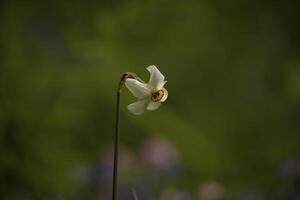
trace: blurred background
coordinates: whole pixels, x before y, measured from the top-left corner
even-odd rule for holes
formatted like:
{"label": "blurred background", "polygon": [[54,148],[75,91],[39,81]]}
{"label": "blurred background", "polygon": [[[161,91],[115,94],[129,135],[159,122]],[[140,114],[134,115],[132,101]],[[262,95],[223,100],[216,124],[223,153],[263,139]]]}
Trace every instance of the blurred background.
{"label": "blurred background", "polygon": [[220,0],[180,1],[158,0],[100,1],[11,1],[5,0],[0,3],[1,44],[0,89],[0,189],[1,199],[16,200],[42,199],[47,200],[111,200],[112,158],[116,90],[119,79],[125,71],[135,72],[147,82],[149,75],[145,67],[155,64],[166,77],[169,97],[159,110],[139,116],[132,115],[125,107],[136,99],[125,89],[122,94],[121,117],[120,182],[119,194],[121,200],[134,199],[130,189],[135,188],[140,200],[219,200],[223,199],[242,200],[281,199],[295,200],[300,199],[300,51],[299,1]]}

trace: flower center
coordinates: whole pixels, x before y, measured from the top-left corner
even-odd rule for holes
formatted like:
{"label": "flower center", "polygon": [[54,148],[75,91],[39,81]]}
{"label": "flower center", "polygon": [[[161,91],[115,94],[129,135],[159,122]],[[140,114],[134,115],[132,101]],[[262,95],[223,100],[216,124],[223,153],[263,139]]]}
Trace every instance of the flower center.
{"label": "flower center", "polygon": [[161,100],[164,95],[164,91],[162,90],[159,90],[155,91],[152,93],[151,100],[155,102],[157,102]]}

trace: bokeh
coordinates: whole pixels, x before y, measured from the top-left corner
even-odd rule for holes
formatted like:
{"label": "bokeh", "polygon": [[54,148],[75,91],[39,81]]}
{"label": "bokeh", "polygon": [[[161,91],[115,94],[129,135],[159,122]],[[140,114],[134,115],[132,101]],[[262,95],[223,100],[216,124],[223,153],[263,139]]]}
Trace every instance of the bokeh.
{"label": "bokeh", "polygon": [[175,1],[164,0],[92,1],[34,1],[2,0],[0,4],[1,45],[0,54],[0,199],[17,200],[41,199],[48,200],[111,200],[112,174],[112,156],[114,132],[116,87],[121,76],[126,71],[135,72],[146,81],[150,77],[145,67],[155,64],[166,77],[169,99],[157,110],[137,117],[128,112],[126,106],[136,100],[124,87],[121,100],[120,195],[121,200],[132,200],[134,190],[140,200],[219,200],[223,199],[242,200],[295,200],[300,199],[300,51],[299,1],[282,0],[274,1],[205,0]]}

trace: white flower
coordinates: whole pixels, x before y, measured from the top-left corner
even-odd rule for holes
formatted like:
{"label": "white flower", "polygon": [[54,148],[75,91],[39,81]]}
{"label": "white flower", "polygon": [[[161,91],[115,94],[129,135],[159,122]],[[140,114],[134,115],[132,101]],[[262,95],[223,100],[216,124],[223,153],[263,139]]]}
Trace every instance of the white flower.
{"label": "white flower", "polygon": [[168,96],[168,92],[164,87],[164,86],[167,81],[164,80],[165,78],[157,68],[153,65],[150,66],[146,68],[150,73],[150,79],[148,83],[144,83],[139,81],[135,79],[130,78],[126,79],[125,84],[129,91],[139,100],[129,105],[128,104],[128,109],[133,113],[138,115],[142,114],[147,110],[151,111],[155,110],[159,108],[160,104],[166,100]]}

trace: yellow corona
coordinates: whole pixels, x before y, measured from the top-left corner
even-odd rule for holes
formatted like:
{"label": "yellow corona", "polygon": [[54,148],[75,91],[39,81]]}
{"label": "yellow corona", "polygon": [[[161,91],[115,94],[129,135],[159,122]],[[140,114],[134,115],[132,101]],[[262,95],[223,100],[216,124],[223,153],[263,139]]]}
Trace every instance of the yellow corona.
{"label": "yellow corona", "polygon": [[156,91],[155,91],[152,93],[151,100],[155,102],[156,102],[160,101],[163,97],[164,95],[164,91],[162,90],[158,90]]}

